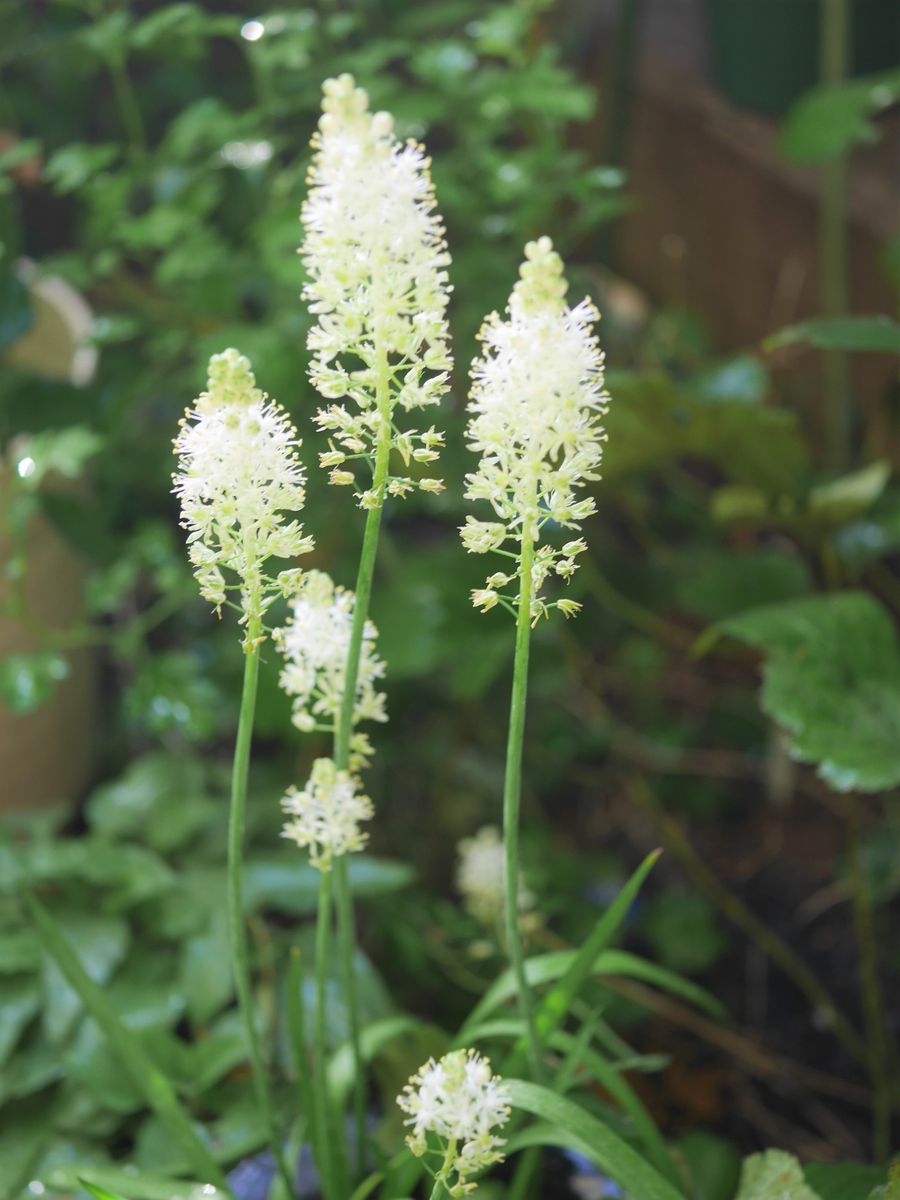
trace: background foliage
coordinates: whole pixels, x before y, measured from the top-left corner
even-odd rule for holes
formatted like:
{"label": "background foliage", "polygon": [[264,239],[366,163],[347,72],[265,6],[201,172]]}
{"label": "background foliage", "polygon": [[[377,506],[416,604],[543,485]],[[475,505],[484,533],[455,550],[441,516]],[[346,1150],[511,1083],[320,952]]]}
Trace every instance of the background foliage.
{"label": "background foliage", "polygon": [[[397,119],[400,132],[427,141],[454,262],[452,316],[460,371],[448,414],[447,493],[390,512],[373,609],[389,671],[390,723],[370,783],[380,809],[372,855],[357,864],[367,958],[359,962],[370,1019],[404,1008],[453,1028],[498,969],[497,947],[452,896],[453,845],[496,817],[511,642],[501,616],[473,617],[467,596],[482,574],[458,547],[465,371],[482,315],[505,300],[525,239],[549,231],[572,264],[573,292],[599,292],[610,363],[609,451],[586,563],[571,591],[587,607],[579,623],[542,627],[535,640],[527,762],[529,882],[547,919],[537,943],[578,944],[645,850],[662,841],[670,852],[627,924],[628,942],[716,993],[729,1011],[728,1040],[656,993],[595,983],[589,998],[632,1044],[640,1095],[672,1138],[696,1200],[732,1200],[739,1155],[772,1143],[854,1158],[868,1154],[867,1097],[896,1089],[896,1030],[880,996],[896,994],[900,960],[882,937],[900,894],[900,657],[896,628],[900,498],[888,461],[821,464],[822,429],[808,428],[771,382],[768,353],[807,342],[836,351],[897,350],[897,325],[886,318],[812,322],[726,360],[716,356],[696,315],[661,310],[636,323],[616,308],[615,288],[596,261],[597,231],[629,202],[623,175],[574,148],[573,130],[593,117],[598,96],[564,65],[549,4],[455,1],[292,7],[249,19],[234,6],[52,2],[6,13],[0,100],[0,346],[11,347],[32,322],[31,300],[15,264],[24,255],[89,298],[100,368],[81,388],[7,365],[0,381],[0,437],[6,454],[7,612],[23,621],[29,523],[42,513],[89,563],[84,627],[2,662],[0,690],[13,712],[33,712],[66,676],[73,647],[95,646],[103,678],[96,785],[77,810],[6,825],[0,850],[2,1194],[86,1156],[158,1164],[161,1132],[23,920],[14,896],[25,880],[42,890],[85,962],[198,1115],[211,1124],[229,1163],[253,1152],[263,1139],[248,1100],[221,923],[224,768],[235,717],[234,629],[217,626],[195,596],[168,492],[172,434],[211,353],[233,344],[253,359],[260,383],[293,412],[311,464],[317,444],[305,367],[298,215],[321,78],[350,70]],[[277,844],[277,796],[298,765],[274,662],[264,663],[247,888],[263,1011],[279,1045],[284,983],[271,966],[314,904],[312,881]],[[875,108],[858,87],[803,101],[785,126],[784,151],[809,162],[845,152]],[[359,530],[349,496],[329,494],[313,468],[308,509],[320,564],[348,584]],[[442,1039],[438,1030],[389,1044],[376,1065],[385,1098]],[[865,1173],[843,1186],[807,1177],[822,1199],[866,1197],[881,1177]],[[841,138],[820,113],[827,103],[845,115]],[[784,1090],[793,1059],[806,1081]],[[768,1194],[745,1178],[740,1200]]]}

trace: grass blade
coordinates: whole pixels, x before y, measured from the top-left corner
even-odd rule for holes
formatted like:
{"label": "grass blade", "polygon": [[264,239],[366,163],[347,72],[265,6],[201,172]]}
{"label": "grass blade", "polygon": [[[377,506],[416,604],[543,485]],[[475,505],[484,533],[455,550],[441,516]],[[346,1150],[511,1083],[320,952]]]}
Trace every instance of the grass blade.
{"label": "grass blade", "polygon": [[545,1088],[517,1079],[505,1081],[513,1107],[531,1114],[552,1125],[562,1139],[561,1144],[571,1146],[574,1138],[578,1148],[601,1170],[610,1176],[624,1188],[644,1200],[684,1200],[684,1195],[661,1175],[626,1142],[568,1097],[559,1096]]}

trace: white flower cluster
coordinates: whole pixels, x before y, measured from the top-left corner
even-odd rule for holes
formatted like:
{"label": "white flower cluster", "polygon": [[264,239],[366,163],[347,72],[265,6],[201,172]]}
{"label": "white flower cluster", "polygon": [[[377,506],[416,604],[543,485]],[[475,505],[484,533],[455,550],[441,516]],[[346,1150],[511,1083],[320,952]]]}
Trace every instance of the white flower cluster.
{"label": "white flower cluster", "polygon": [[[473,837],[463,839],[459,842],[456,884],[466,909],[489,929],[502,928],[505,909],[505,866],[504,847],[498,828],[486,825]],[[520,927],[534,929],[538,916],[532,911],[536,898],[520,878],[518,888],[518,904]]]}
{"label": "white flower cluster", "polygon": [[[469,448],[481,455],[477,469],[466,477],[466,498],[489,501],[498,519],[490,522],[469,518],[461,530],[462,541],[469,552],[510,551],[507,542],[516,542],[520,558],[523,537],[537,544],[547,523],[574,529],[596,510],[593,497],[578,498],[578,490],[598,478],[605,435],[602,424],[609,398],[603,387],[603,356],[592,328],[600,316],[587,298],[571,309],[566,304],[564,266],[548,237],[526,245],[526,258],[508,304],[508,320],[491,313],[479,334],[484,354],[473,363],[467,432]],[[531,570],[533,587],[532,618],[537,619],[554,606],[570,617],[581,607],[572,601],[543,602],[539,593],[551,573],[568,581],[576,568],[575,557],[587,548],[580,537],[559,548],[536,544]],[[517,575],[498,570],[473,595],[474,604],[486,611],[501,602],[510,607],[512,599],[501,592]]]}
{"label": "white flower cluster", "polygon": [[[241,591],[242,623],[256,625],[276,594],[289,592],[299,577],[298,569],[288,569],[271,578],[265,569],[268,558],[293,559],[313,549],[313,538],[304,535],[300,523],[285,516],[304,507],[305,473],[296,453],[300,441],[285,411],[257,388],[249,361],[232,348],[211,358],[207,389],[186,413],[173,446],[178,457],[173,490],[181,502],[181,523],[188,531],[189,554],[202,595],[220,611],[230,586]],[[237,575],[237,584],[228,584],[225,571]]]}
{"label": "white flower cluster", "polygon": [[[286,660],[280,675],[280,686],[292,697],[294,725],[306,732],[312,731],[323,722],[337,723],[342,703],[355,601],[354,593],[335,584],[324,571],[311,571],[305,574],[292,601],[290,617],[285,626],[274,631],[273,639]],[[359,658],[353,725],[365,720],[386,722],[385,696],[375,686],[385,673],[385,665],[375,651],[377,632],[373,622],[366,620]],[[365,755],[369,748],[365,738],[354,745],[355,752]]]}
{"label": "white flower cluster", "polygon": [[374,811],[370,798],[359,793],[360,782],[347,771],[338,769],[331,758],[319,758],[313,764],[310,778],[302,792],[291,787],[282,800],[282,808],[288,818],[281,833],[301,847],[310,849],[310,863],[323,871],[331,870],[332,858],[363,849],[368,836],[360,823],[372,818]]}
{"label": "white flower cluster", "polygon": [[[413,1128],[406,1141],[415,1155],[422,1156],[427,1150],[427,1133],[431,1132],[450,1142],[443,1164],[437,1175],[455,1198],[475,1189],[468,1177],[503,1159],[501,1147],[506,1143],[492,1131],[503,1126],[510,1117],[509,1097],[502,1080],[492,1074],[489,1060],[470,1050],[461,1049],[449,1052],[438,1061],[431,1059],[412,1077],[396,1101],[409,1118],[404,1123]],[[456,1174],[456,1181],[451,1183],[450,1174]]]}
{"label": "white flower cluster", "polygon": [[[435,405],[446,390],[451,364],[446,316],[449,291],[446,268],[450,262],[430,178],[430,162],[421,144],[397,140],[389,113],[369,113],[367,94],[347,74],[324,82],[323,112],[313,142],[314,156],[309,175],[309,192],[301,213],[306,235],[300,250],[308,277],[303,295],[317,319],[307,342],[313,354],[309,377],[326,401],[353,401],[351,406],[335,402],[319,410],[315,423],[331,435],[330,449],[320,457],[334,484],[356,485],[355,460],[373,460],[379,442],[398,452],[405,466],[435,462],[444,436],[431,428],[424,432],[397,429],[395,412]],[[437,479],[388,475],[387,494],[403,496],[414,488],[437,493],[443,486]],[[384,499],[371,487],[358,495],[362,507],[377,507]]]}

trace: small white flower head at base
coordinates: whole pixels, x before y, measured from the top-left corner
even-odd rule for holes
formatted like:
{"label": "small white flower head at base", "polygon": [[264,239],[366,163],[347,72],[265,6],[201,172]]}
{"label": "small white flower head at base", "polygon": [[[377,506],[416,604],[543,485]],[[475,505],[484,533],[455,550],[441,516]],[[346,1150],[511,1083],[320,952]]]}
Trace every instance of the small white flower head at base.
{"label": "small white flower head at base", "polygon": [[347,771],[338,769],[332,759],[322,758],[314,761],[309,781],[303,790],[289,789],[282,801],[282,808],[287,818],[282,831],[283,836],[295,842],[299,847],[309,849],[311,864],[323,871],[331,870],[333,858],[363,849],[368,836],[360,824],[375,815],[370,798],[359,793],[359,781]]}
{"label": "small white flower head at base", "polygon": [[[424,432],[397,428],[397,410],[410,411],[438,403],[447,389],[451,365],[446,311],[450,290],[446,271],[450,261],[430,179],[430,162],[421,144],[399,141],[389,113],[370,111],[367,93],[346,73],[323,84],[322,116],[312,142],[313,158],[308,177],[309,190],[301,214],[305,236],[300,251],[307,276],[303,297],[316,321],[308,336],[311,382],[327,403],[317,414],[316,423],[331,439],[321,465],[333,468],[329,480],[336,485],[357,484],[356,460],[374,460],[379,445],[399,455],[404,465],[433,462],[444,437],[432,428]],[[435,492],[441,486],[433,478],[393,477],[392,495],[401,497],[414,488]],[[365,507],[379,506],[385,498],[362,492]]]}
{"label": "small white flower head at base", "polygon": [[[354,593],[336,585],[324,571],[310,571],[305,574],[293,597],[290,616],[285,626],[274,631],[273,640],[286,661],[279,678],[280,685],[292,698],[294,724],[301,730],[310,731],[323,722],[335,724],[341,708],[355,603]],[[353,725],[365,720],[386,721],[385,698],[375,685],[385,674],[385,665],[375,651],[377,631],[372,621],[366,621],[359,658]]]}
{"label": "small white flower head at base", "polygon": [[[457,848],[456,886],[466,909],[487,928],[498,932],[502,941],[505,906],[505,855],[503,842],[497,827],[485,826],[472,837],[461,839]],[[532,931],[540,925],[540,916],[534,912],[535,897],[520,877],[518,887],[518,905],[520,926],[524,932]]]}
{"label": "small white flower head at base", "polygon": [[296,454],[300,442],[286,412],[257,388],[249,361],[231,348],[211,358],[207,388],[183,418],[173,446],[178,459],[173,488],[181,503],[181,524],[188,532],[188,552],[202,595],[220,611],[230,586],[240,594],[243,625],[257,626],[273,598],[284,591],[284,582],[267,574],[268,559],[293,559],[311,551],[313,543],[292,515],[304,506],[305,472]]}
{"label": "small white flower head at base", "polygon": [[[467,436],[469,448],[479,455],[478,466],[466,478],[466,498],[490,504],[496,520],[486,522],[469,517],[460,532],[465,548],[472,553],[507,552],[520,558],[523,538],[534,544],[532,619],[536,619],[558,604],[542,599],[541,588],[551,574],[567,583],[577,568],[576,557],[587,548],[582,538],[567,541],[561,549],[539,544],[548,525],[575,530],[595,509],[593,498],[578,495],[589,483],[598,480],[605,434],[602,422],[610,400],[604,389],[604,359],[592,327],[600,316],[587,298],[572,308],[567,305],[564,266],[548,237],[527,244],[519,278],[510,297],[505,320],[494,312],[486,320],[479,335],[483,353],[472,365]],[[475,590],[472,602],[486,610],[483,593]],[[571,603],[562,611],[573,616]],[[517,597],[504,596],[512,605]]]}
{"label": "small white flower head at base", "polygon": [[492,1074],[489,1060],[472,1050],[461,1049],[450,1052],[437,1061],[431,1059],[412,1077],[396,1101],[407,1117],[405,1124],[412,1127],[406,1141],[414,1154],[421,1156],[428,1152],[428,1133],[441,1139],[443,1160],[435,1175],[453,1196],[463,1196],[475,1189],[470,1177],[503,1160],[502,1148],[506,1143],[493,1132],[503,1127],[510,1117],[509,1095],[501,1079]]}

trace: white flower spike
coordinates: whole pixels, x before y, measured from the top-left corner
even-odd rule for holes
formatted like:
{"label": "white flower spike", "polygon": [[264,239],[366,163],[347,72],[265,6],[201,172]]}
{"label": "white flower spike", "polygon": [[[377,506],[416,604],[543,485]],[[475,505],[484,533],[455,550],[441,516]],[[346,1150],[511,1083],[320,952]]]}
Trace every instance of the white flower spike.
{"label": "white flower spike", "polygon": [[[303,576],[292,602],[290,618],[284,627],[274,630],[273,639],[286,660],[280,675],[280,685],[292,697],[294,725],[307,732],[325,723],[332,729],[338,718],[342,701],[355,601],[354,593],[338,586],[322,571],[310,571]],[[353,722],[354,726],[362,720],[386,721],[385,696],[377,688],[377,682],[384,677],[385,665],[374,650],[378,631],[370,620],[365,625],[359,661]]]}
{"label": "white flower spike", "polygon": [[275,578],[266,573],[269,558],[292,559],[311,551],[313,542],[297,521],[285,516],[304,507],[305,474],[296,452],[300,442],[286,412],[257,388],[249,361],[232,348],[210,359],[208,386],[182,420],[174,448],[178,458],[173,490],[181,502],[181,523],[188,531],[189,554],[202,595],[220,611],[230,586],[241,592],[242,624],[256,630],[274,596],[284,591],[286,577],[296,577],[297,571],[283,571]]}
{"label": "white flower spike", "polygon": [[[411,410],[438,403],[447,388],[450,365],[446,311],[450,290],[447,280],[448,253],[430,179],[430,162],[421,144],[397,140],[389,113],[368,111],[368,96],[349,74],[325,81],[321,120],[312,142],[314,153],[302,215],[305,237],[300,249],[308,279],[303,294],[317,320],[309,335],[311,382],[330,405],[319,410],[315,422],[330,435],[330,449],[320,457],[335,485],[357,485],[356,461],[395,451],[405,464],[434,462],[444,438],[433,427],[424,432],[396,428],[396,409]],[[371,509],[383,503],[385,489],[399,497],[416,487],[430,492],[442,489],[439,480],[388,475],[382,488],[358,491],[360,506]]]}
{"label": "white flower spike", "polygon": [[[580,489],[598,478],[605,435],[602,423],[610,399],[604,389],[603,356],[592,328],[600,315],[587,298],[573,308],[567,307],[564,266],[548,237],[526,245],[526,257],[508,304],[507,319],[491,313],[479,334],[484,354],[473,363],[467,432],[469,448],[481,455],[477,469],[466,477],[466,498],[489,501],[497,520],[486,522],[469,517],[460,534],[469,552],[510,551],[509,542],[520,544],[524,533],[537,543],[548,523],[575,529],[596,510],[593,498],[577,496]],[[533,621],[557,606],[569,617],[578,609],[572,601],[549,604],[540,598],[541,587],[551,573],[567,581],[576,568],[575,557],[587,548],[581,538],[568,541],[561,550],[544,544],[536,547],[532,568],[534,591],[531,613]],[[510,608],[514,600],[490,589],[473,591],[473,603],[485,611],[500,601]]]}
{"label": "white flower spike", "polygon": [[[502,929],[505,902],[504,897],[505,865],[503,844],[498,828],[485,825],[475,836],[462,839],[458,845],[456,884],[466,909],[489,929]],[[536,898],[519,876],[518,903],[520,927],[524,930],[533,929],[540,924],[539,914],[532,912]]]}
{"label": "white flower spike", "polygon": [[509,1098],[502,1080],[492,1074],[489,1060],[470,1050],[461,1049],[450,1052],[437,1061],[431,1059],[412,1077],[397,1100],[398,1105],[407,1115],[406,1125],[412,1127],[407,1142],[414,1154],[421,1156],[428,1151],[427,1134],[432,1132],[445,1142],[443,1162],[436,1175],[453,1197],[464,1196],[475,1188],[469,1177],[502,1160],[504,1141],[493,1132],[508,1121],[510,1114]]}
{"label": "white flower spike", "polygon": [[359,781],[348,772],[337,769],[332,759],[320,758],[314,762],[309,780],[302,792],[290,787],[282,802],[282,809],[288,817],[281,834],[303,848],[309,848],[311,864],[323,871],[331,870],[333,858],[363,849],[369,835],[361,827],[361,822],[371,819],[375,811],[369,798],[359,793]]}

